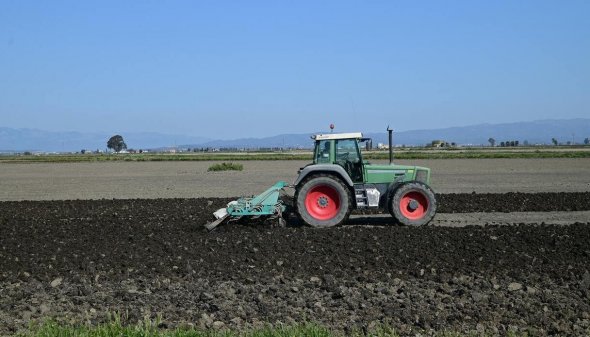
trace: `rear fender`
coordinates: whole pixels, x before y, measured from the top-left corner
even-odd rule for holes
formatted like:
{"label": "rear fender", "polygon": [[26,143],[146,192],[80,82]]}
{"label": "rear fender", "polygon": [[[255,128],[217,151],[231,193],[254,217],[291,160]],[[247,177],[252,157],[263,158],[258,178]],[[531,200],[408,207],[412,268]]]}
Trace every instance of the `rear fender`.
{"label": "rear fender", "polygon": [[352,188],[354,184],[352,180],[346,172],[343,167],[333,164],[318,164],[314,165],[309,165],[300,170],[299,175],[293,184],[294,186],[298,186],[305,178],[311,174],[320,173],[329,173],[334,175],[340,177],[345,184]]}

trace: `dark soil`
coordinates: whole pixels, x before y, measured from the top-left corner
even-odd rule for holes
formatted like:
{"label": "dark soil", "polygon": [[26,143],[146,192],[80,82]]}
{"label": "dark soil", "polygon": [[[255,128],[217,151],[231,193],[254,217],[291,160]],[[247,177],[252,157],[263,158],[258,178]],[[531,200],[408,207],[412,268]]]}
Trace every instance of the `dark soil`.
{"label": "dark soil", "polygon": [[502,212],[569,211],[585,211],[590,210],[590,193],[586,192],[548,192],[546,193],[515,193],[497,194],[485,193],[481,194],[473,193],[445,194],[438,194],[437,199],[439,206],[439,212],[444,213],[498,212]]}
{"label": "dark soil", "polygon": [[[127,323],[161,315],[165,327],[191,326],[240,328],[268,323],[316,322],[344,331],[389,323],[404,335],[433,330],[473,331],[502,335],[511,330],[528,332],[532,335],[586,335],[590,329],[590,224],[553,225],[471,226],[461,228],[384,226],[346,226],[321,230],[295,226],[276,228],[262,221],[224,225],[209,233],[201,226],[212,219],[211,213],[225,203],[227,199],[159,199],[153,200],[46,201],[0,202],[0,334],[10,334],[27,327],[30,321],[50,317],[59,321],[95,324],[107,320],[107,313],[120,312]],[[445,212],[476,211],[508,211],[549,210],[590,209],[588,193],[567,193],[517,194],[460,194],[439,196],[440,210]]]}

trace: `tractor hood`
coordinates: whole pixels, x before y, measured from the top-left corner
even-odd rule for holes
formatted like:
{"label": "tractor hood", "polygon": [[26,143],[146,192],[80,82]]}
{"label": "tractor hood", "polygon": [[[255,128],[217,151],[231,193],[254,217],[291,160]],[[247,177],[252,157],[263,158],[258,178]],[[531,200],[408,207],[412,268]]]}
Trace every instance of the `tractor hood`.
{"label": "tractor hood", "polygon": [[367,183],[389,183],[395,181],[410,181],[415,180],[430,184],[430,169],[428,168],[417,166],[395,165],[384,165],[366,164],[364,167],[364,175]]}

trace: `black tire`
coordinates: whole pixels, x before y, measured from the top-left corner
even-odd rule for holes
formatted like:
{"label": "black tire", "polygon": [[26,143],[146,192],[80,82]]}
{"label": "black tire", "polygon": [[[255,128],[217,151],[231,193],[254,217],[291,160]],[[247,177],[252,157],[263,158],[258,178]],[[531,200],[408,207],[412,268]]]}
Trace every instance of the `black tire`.
{"label": "black tire", "polygon": [[415,181],[400,184],[394,191],[389,198],[388,205],[390,214],[400,223],[404,225],[415,226],[421,226],[430,222],[436,213],[437,204],[434,192],[429,186],[421,182]]}
{"label": "black tire", "polygon": [[318,174],[307,178],[297,187],[295,194],[295,200],[297,212],[305,224],[317,228],[325,228],[339,225],[347,221],[352,210],[350,193],[348,187],[338,178],[332,175],[324,174]]}

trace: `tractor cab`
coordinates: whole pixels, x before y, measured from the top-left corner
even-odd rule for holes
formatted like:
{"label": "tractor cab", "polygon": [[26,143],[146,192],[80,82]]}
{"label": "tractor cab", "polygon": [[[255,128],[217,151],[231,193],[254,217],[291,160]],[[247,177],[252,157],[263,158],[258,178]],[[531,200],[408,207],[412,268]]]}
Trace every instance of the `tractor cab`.
{"label": "tractor cab", "polygon": [[363,162],[361,153],[359,147],[359,142],[368,141],[368,138],[363,138],[361,132],[356,133],[326,134],[321,134],[313,136],[315,140],[314,159],[312,164],[334,164],[342,167],[354,183],[363,183]]}

